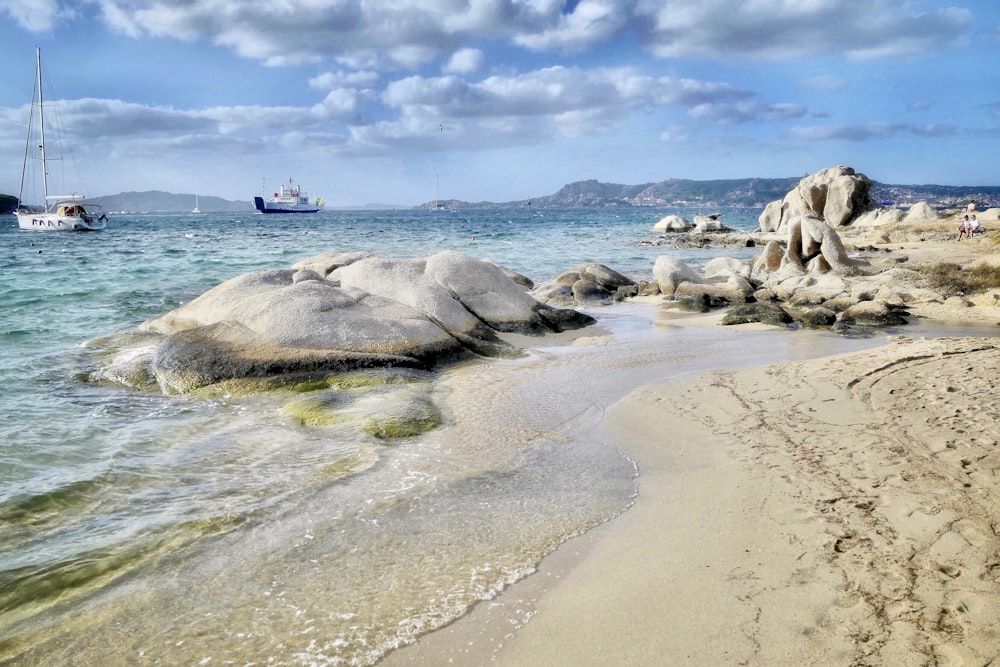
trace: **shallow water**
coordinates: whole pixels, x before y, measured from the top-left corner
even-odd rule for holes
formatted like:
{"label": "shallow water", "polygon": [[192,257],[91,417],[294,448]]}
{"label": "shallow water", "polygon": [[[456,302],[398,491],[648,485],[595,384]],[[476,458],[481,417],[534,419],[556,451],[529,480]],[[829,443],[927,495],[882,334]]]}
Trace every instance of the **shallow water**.
{"label": "shallow water", "polygon": [[[455,618],[472,604],[531,572],[539,558],[563,541],[625,510],[635,491],[635,468],[614,446],[590,435],[607,407],[640,385],[704,369],[797,358],[879,344],[813,333],[735,332],[686,328],[660,319],[653,309],[627,305],[594,311],[613,339],[605,345],[539,347],[522,359],[473,362],[418,381],[444,411],[445,424],[420,438],[380,441],[348,425],[305,428],[279,414],[287,394],[212,399],[155,395],[80,381],[92,361],[83,341],[129,328],[179,305],[224,280],[251,270],[286,266],[318,252],[367,250],[397,257],[416,257],[447,249],[493,259],[540,282],[584,261],[597,261],[629,274],[648,275],[660,249],[637,246],[666,210],[607,212],[325,213],[315,216],[113,216],[107,232],[87,235],[19,232],[12,218],[1,230],[0,462],[0,660],[15,658],[22,664],[227,664],[370,664],[387,651]],[[757,212],[726,212],[729,225],[751,227]],[[695,265],[713,257],[713,250],[676,253]]]}

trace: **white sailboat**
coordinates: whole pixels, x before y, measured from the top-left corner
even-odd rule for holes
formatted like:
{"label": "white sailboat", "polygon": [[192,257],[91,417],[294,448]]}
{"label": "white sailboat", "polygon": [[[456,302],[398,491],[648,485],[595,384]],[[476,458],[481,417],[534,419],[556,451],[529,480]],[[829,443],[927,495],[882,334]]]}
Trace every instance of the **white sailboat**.
{"label": "white sailboat", "polygon": [[[107,218],[96,204],[82,205],[83,195],[78,194],[62,195],[50,195],[48,191],[48,170],[45,137],[45,127],[40,48],[36,45],[36,83],[37,95],[33,95],[31,106],[20,189],[16,214],[20,228],[39,231],[99,231],[106,227]],[[29,162],[40,164],[42,181],[43,205],[39,208],[31,208],[24,201],[25,182],[29,167]],[[38,150],[37,156],[31,153],[33,144]],[[37,138],[32,145],[33,136],[37,129]],[[37,113],[37,128],[34,123]]]}
{"label": "white sailboat", "polygon": [[195,197],[195,205],[192,211],[192,214],[200,214],[201,212],[199,206],[198,199],[198,195],[196,192]]}

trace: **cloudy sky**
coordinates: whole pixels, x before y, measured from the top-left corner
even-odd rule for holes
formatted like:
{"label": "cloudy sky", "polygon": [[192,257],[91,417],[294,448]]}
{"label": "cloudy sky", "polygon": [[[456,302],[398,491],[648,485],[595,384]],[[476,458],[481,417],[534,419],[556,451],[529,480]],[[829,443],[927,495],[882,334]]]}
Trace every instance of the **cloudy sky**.
{"label": "cloudy sky", "polygon": [[664,180],[796,176],[844,163],[881,182],[1000,185],[1000,1],[988,0],[182,0],[0,0],[0,192],[17,194],[37,44],[41,46],[47,98],[60,102],[48,119],[61,121],[64,159],[57,168],[90,196],[153,189],[246,199],[291,177],[332,206],[374,203],[413,205],[433,200],[508,201],[551,194],[567,183],[585,179],[631,184]]}

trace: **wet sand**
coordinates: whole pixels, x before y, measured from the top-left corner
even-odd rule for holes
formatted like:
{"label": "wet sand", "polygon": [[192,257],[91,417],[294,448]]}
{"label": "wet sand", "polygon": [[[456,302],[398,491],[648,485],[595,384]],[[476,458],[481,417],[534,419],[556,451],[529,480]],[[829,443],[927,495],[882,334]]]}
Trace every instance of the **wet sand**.
{"label": "wet sand", "polygon": [[539,604],[539,614],[498,653],[498,665],[569,664],[908,664],[985,665],[1000,657],[1000,402],[995,396],[1000,347],[986,339],[948,339],[904,343],[830,359],[707,375],[682,385],[647,388],[633,395],[608,416],[642,470],[639,501]]}
{"label": "wet sand", "polygon": [[706,374],[682,382],[643,388],[609,411],[604,427],[635,459],[640,471],[639,496],[634,507],[606,525],[565,545],[541,564],[540,571],[456,623],[389,657],[385,664],[609,665],[722,664],[985,665],[1000,658],[1000,401],[994,392],[1000,376],[1000,345],[989,338],[898,341],[885,347],[825,359]]}

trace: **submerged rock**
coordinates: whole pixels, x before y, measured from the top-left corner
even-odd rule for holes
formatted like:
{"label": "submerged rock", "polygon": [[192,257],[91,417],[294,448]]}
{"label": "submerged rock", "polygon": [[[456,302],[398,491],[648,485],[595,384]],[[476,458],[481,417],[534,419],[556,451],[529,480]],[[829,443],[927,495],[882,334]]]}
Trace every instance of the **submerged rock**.
{"label": "submerged rock", "polygon": [[778,305],[770,302],[748,304],[732,308],[723,318],[721,324],[726,325],[731,325],[753,323],[762,323],[774,326],[786,326],[793,322],[793,318]]}
{"label": "submerged rock", "polygon": [[417,387],[387,387],[379,389],[362,391],[360,395],[351,395],[347,392],[322,392],[300,398],[285,404],[281,410],[281,415],[306,426],[317,427],[341,424],[354,424],[361,430],[378,439],[393,439],[415,436],[433,429],[441,423],[441,414],[433,402],[427,390]]}

